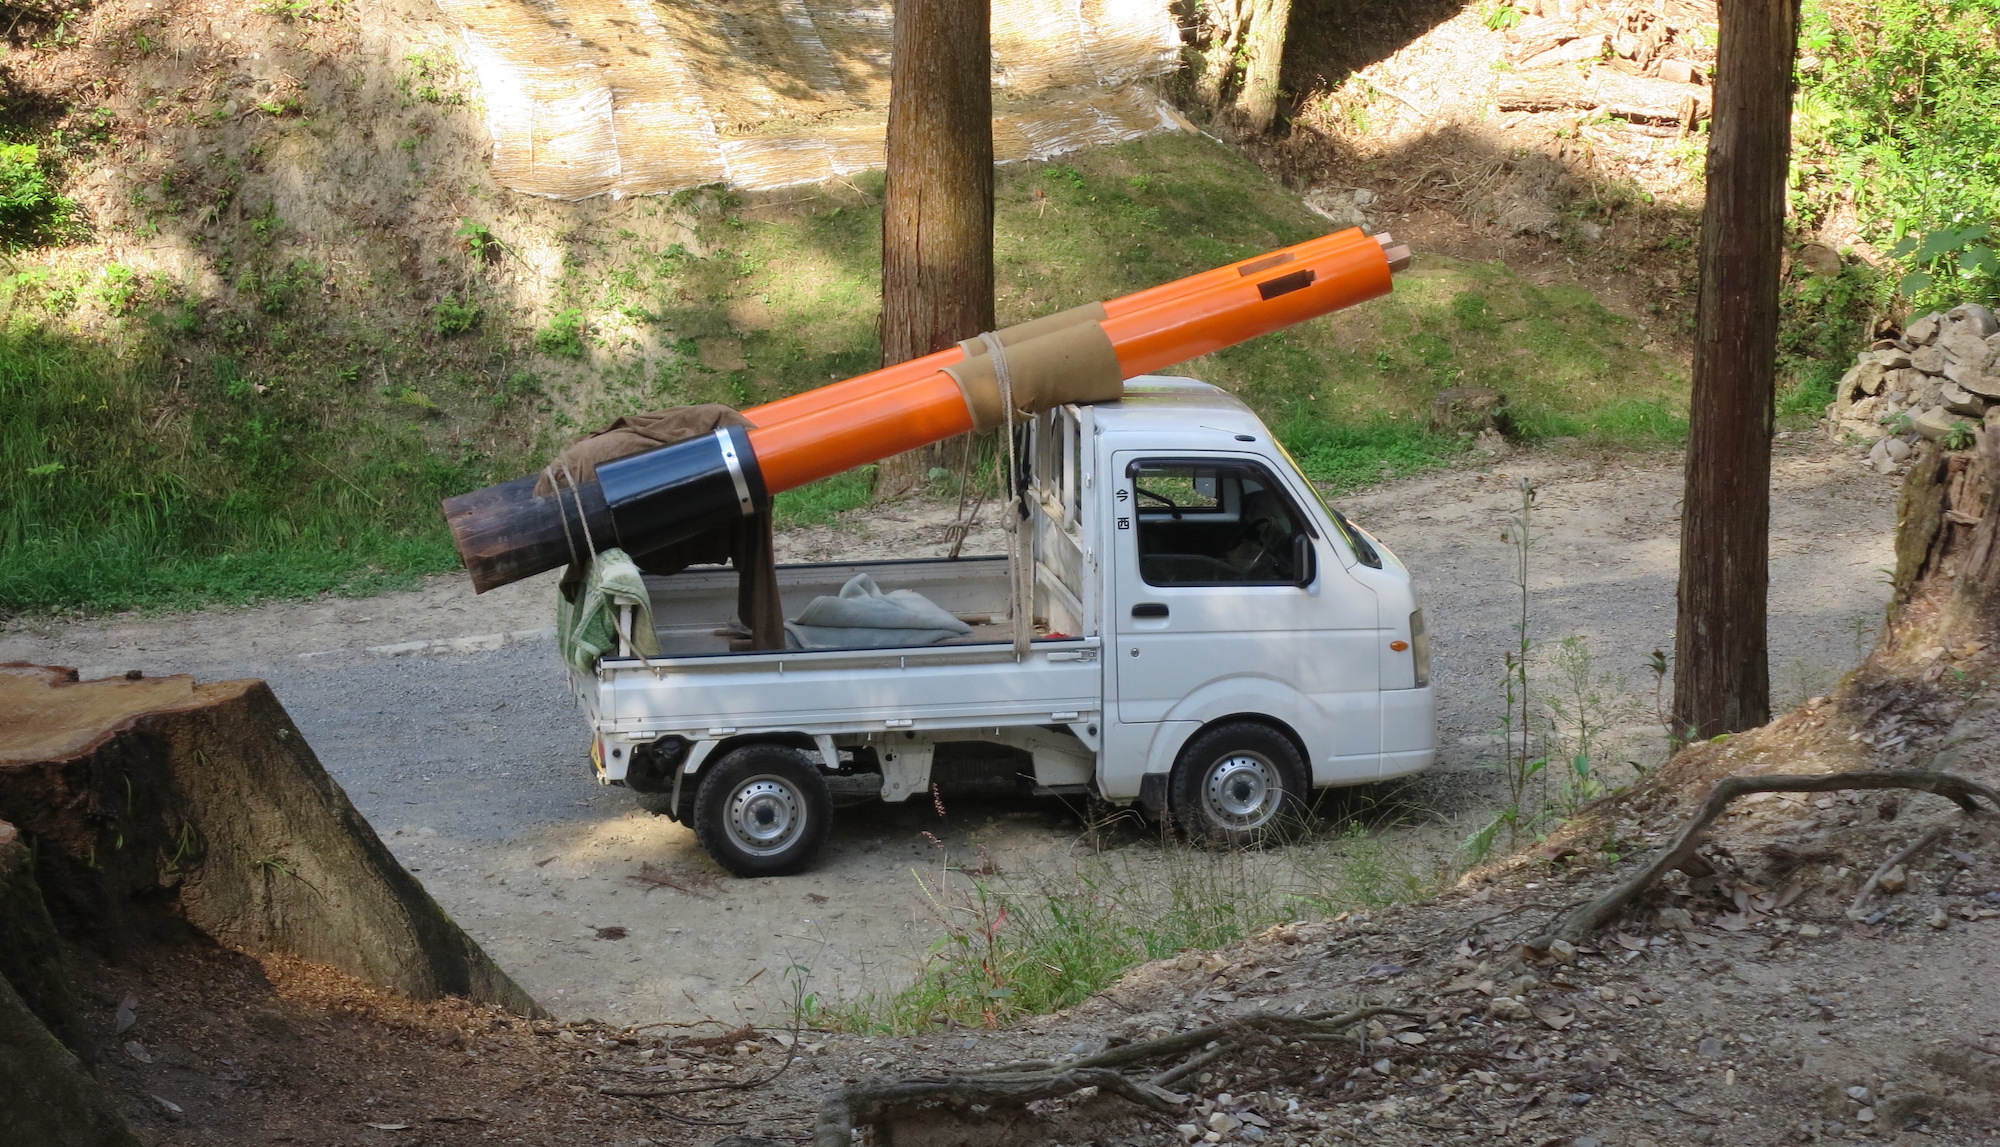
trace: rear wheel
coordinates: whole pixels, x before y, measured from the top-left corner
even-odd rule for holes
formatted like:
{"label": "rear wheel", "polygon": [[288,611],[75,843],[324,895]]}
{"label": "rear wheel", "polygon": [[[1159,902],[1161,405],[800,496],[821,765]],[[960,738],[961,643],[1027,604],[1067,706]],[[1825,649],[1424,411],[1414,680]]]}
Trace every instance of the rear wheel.
{"label": "rear wheel", "polygon": [[784,745],[762,744],[735,749],[708,770],[700,782],[691,814],[699,843],[715,861],[737,876],[776,876],[798,872],[814,856],[824,840],[831,818],[831,801],[826,781],[813,761],[804,752]]}
{"label": "rear wheel", "polygon": [[1221,725],[1201,733],[1185,746],[1170,775],[1169,812],[1179,830],[1194,841],[1225,847],[1257,846],[1273,842],[1288,828],[1297,825],[1304,816],[1308,774],[1292,741],[1268,725],[1245,721]]}

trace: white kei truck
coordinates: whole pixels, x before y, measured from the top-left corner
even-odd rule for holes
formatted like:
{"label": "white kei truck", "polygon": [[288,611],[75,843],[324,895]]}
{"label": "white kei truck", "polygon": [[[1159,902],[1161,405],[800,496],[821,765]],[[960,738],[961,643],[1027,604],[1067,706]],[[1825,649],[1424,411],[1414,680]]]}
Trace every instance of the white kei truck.
{"label": "white kei truck", "polygon": [[[934,765],[967,748],[1010,757],[1037,792],[1082,795],[1140,808],[1191,838],[1230,846],[1267,840],[1317,788],[1371,783],[1420,771],[1435,759],[1435,709],[1424,620],[1411,575],[1394,554],[1325,502],[1260,420],[1234,396],[1192,379],[1142,375],[1114,402],[1060,407],[1037,416],[1026,431],[1024,536],[1010,556],[778,566],[786,615],[866,572],[884,589],[912,589],[968,624],[970,633],[919,646],[731,652],[736,572],[724,569],[645,578],[660,652],[640,657],[624,639],[587,673],[571,670],[573,690],[595,733],[592,754],[600,782],[637,789],[649,807],[690,825],[709,855],[738,876],[784,875],[805,866],[824,842],[836,799],[898,802],[928,791]],[[1017,641],[1008,603],[1028,597],[1026,569],[1032,568],[1031,631]]]}

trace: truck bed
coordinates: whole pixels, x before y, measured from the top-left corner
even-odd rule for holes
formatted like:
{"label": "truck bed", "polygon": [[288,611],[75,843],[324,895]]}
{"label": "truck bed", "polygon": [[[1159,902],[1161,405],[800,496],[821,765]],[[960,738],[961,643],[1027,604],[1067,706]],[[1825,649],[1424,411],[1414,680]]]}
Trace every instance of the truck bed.
{"label": "truck bed", "polygon": [[[871,575],[884,592],[913,589],[973,627],[973,634],[937,643],[944,646],[1012,641],[1012,629],[1007,617],[1007,563],[1004,555],[955,558],[781,565],[776,569],[785,618],[795,618],[815,597],[837,595],[844,584],[859,572]],[[663,658],[731,655],[731,624],[737,608],[737,574],[731,567],[646,577]]]}
{"label": "truck bed", "polygon": [[786,615],[793,616],[816,595],[833,594],[855,573],[869,573],[884,590],[914,589],[962,618],[985,618],[968,637],[923,646],[822,650],[732,651],[727,626],[736,611],[734,570],[690,572],[648,580],[662,651],[656,658],[602,658],[594,687],[578,693],[602,730],[671,734],[696,738],[749,734],[759,729],[807,729],[832,734],[1034,726],[1094,721],[1100,709],[1099,639],[1093,636],[1038,636],[1024,662],[1015,660],[1006,614],[1007,564],[1004,557],[809,564],[778,567]]}

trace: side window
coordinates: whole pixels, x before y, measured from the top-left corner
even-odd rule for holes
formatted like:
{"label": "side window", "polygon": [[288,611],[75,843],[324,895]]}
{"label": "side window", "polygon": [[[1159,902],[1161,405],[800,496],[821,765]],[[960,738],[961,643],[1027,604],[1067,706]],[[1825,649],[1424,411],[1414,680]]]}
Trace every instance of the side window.
{"label": "side window", "polygon": [[1299,581],[1297,536],[1307,530],[1269,472],[1254,464],[1163,460],[1135,462],[1129,469],[1135,502],[1140,576],[1148,585],[1164,586],[1289,585]]}

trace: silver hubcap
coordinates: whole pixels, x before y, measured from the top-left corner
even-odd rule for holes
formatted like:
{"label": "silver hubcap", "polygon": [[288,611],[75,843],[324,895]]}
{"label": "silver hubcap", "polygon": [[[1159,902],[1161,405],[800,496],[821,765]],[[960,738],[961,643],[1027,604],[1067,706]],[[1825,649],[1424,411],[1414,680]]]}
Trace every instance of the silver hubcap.
{"label": "silver hubcap", "polygon": [[1207,814],[1216,823],[1231,831],[1248,831],[1262,827],[1276,814],[1282,795],[1282,785],[1275,765],[1261,755],[1250,752],[1238,752],[1225,757],[1211,766],[1207,776],[1204,793]]}
{"label": "silver hubcap", "polygon": [[797,840],[805,828],[806,816],[803,797],[792,785],[779,777],[764,775],[749,779],[733,793],[728,806],[727,828],[733,843],[748,854],[766,856],[781,852]]}

